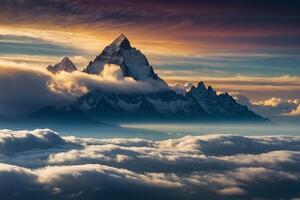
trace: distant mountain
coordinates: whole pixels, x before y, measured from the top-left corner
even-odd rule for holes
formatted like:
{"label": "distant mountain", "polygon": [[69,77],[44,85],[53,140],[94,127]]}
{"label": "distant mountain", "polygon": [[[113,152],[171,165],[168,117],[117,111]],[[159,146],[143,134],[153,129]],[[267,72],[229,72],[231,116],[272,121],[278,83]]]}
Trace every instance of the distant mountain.
{"label": "distant mountain", "polygon": [[68,57],[64,57],[61,61],[61,62],[53,66],[49,65],[47,68],[47,70],[53,73],[58,73],[62,71],[69,72],[77,71],[77,69],[75,65],[73,63]]}
{"label": "distant mountain", "polygon": [[[83,72],[91,74],[100,74],[104,68],[105,64],[114,64],[120,66],[123,76],[132,78],[141,82],[157,82],[167,86],[160,90],[150,92],[146,90],[142,92],[116,92],[108,90],[98,90],[91,91],[81,97],[73,104],[59,109],[51,107],[44,108],[30,115],[37,119],[41,119],[45,118],[49,120],[65,119],[79,121],[89,121],[90,119],[98,121],[134,121],[138,120],[145,121],[152,120],[157,121],[166,120],[175,121],[173,120],[190,121],[249,121],[264,122],[268,120],[252,112],[248,108],[237,103],[234,98],[227,93],[219,94],[210,86],[207,88],[203,82],[199,82],[196,87],[190,84],[186,86],[190,88],[189,92],[177,93],[166,85],[166,83],[154,72],[145,55],[131,46],[129,40],[122,34],[104,49],[100,55],[95,58],[95,60],[90,62]],[[74,71],[76,68],[69,59],[65,58],[60,63],[50,68],[56,72],[63,71]]]}
{"label": "distant mountain", "polygon": [[153,69],[150,65],[145,55],[135,48],[131,47],[129,40],[122,34],[111,43],[111,44],[104,48],[100,55],[98,56],[92,61],[89,64],[83,71],[90,74],[100,74],[104,68],[105,64],[114,64],[119,65],[122,71],[123,77],[131,77],[136,80],[142,80],[140,81],[151,80],[160,80],[160,78],[155,74]]}
{"label": "distant mountain", "polygon": [[190,91],[186,93],[185,97],[195,99],[199,105],[203,108],[208,115],[214,118],[228,118],[238,119],[240,118],[251,119],[262,118],[258,116],[258,115],[251,111],[245,106],[238,104],[234,98],[227,93],[225,93],[217,95],[216,91],[210,86],[209,85],[207,89],[205,85],[202,81],[198,83],[197,87],[193,86]]}

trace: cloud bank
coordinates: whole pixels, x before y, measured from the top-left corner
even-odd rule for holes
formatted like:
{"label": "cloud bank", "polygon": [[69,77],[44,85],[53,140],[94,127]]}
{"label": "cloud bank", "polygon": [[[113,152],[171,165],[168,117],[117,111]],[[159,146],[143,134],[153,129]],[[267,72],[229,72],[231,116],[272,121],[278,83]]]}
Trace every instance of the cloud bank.
{"label": "cloud bank", "polygon": [[284,120],[288,121],[292,119],[293,120],[298,120],[300,115],[299,114],[300,99],[293,99],[287,100],[280,98],[273,97],[269,99],[263,100],[261,101],[251,102],[249,98],[245,96],[238,93],[234,93],[231,95],[233,95],[239,104],[245,105],[250,109],[259,114],[263,116],[265,116],[276,121],[280,121]]}
{"label": "cloud bank", "polygon": [[51,105],[57,107],[66,105],[71,103],[79,97],[91,90],[96,89],[107,90],[120,93],[133,92],[147,92],[164,89],[166,88],[159,83],[155,82],[140,82],[123,76],[118,66],[106,66],[104,73],[98,76],[96,75],[91,75],[77,71],[77,72],[70,73],[62,72],[56,75],[54,75],[43,69],[32,68],[27,66],[23,68],[22,64],[15,66],[14,64],[10,65],[8,63],[0,64],[0,115],[9,116],[13,116],[25,114],[32,112],[42,107]]}
{"label": "cloud bank", "polygon": [[250,137],[234,135],[221,135],[187,136],[182,138],[156,141],[141,139],[105,139],[77,138],[72,136],[62,137],[58,133],[45,129],[46,130],[20,131],[0,130],[0,191],[3,198],[8,199],[66,199],[133,199],[243,199],[287,199],[299,197],[300,175],[299,167],[300,161],[300,136],[262,136]]}

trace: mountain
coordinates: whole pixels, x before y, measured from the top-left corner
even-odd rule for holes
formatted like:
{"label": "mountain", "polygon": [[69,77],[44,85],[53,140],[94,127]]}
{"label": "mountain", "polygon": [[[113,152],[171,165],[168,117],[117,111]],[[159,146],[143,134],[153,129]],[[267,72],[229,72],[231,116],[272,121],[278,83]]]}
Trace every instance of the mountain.
{"label": "mountain", "polygon": [[70,72],[77,71],[77,69],[75,65],[73,63],[68,57],[64,57],[61,61],[61,62],[53,66],[49,65],[47,68],[47,70],[55,74],[61,72],[61,71]]}
{"label": "mountain", "polygon": [[128,39],[122,34],[111,43],[111,44],[104,48],[100,55],[99,55],[92,61],[90,61],[89,65],[82,71],[91,74],[100,74],[104,68],[105,64],[114,64],[120,66],[122,73],[124,77],[131,77],[135,80],[147,81],[148,80],[162,80],[154,72],[153,68],[150,66],[148,61],[145,55],[135,48],[132,47]]}
{"label": "mountain", "polygon": [[193,87],[186,95],[178,94],[172,90],[168,90],[148,93],[123,94],[110,92],[102,90],[96,90],[88,93],[80,98],[73,104],[62,109],[58,110],[46,108],[32,115],[39,119],[43,118],[43,115],[49,119],[54,118],[55,120],[65,118],[71,120],[74,116],[78,122],[82,119],[92,119],[96,121],[169,121],[228,121],[266,122],[267,120],[263,118],[251,111],[245,106],[239,104],[227,93],[217,95],[211,87],[206,88],[204,83],[200,82],[197,87]]}
{"label": "mountain", "polygon": [[256,119],[263,118],[251,111],[245,106],[238,104],[234,98],[227,93],[220,94],[218,95],[214,89],[210,86],[206,87],[202,81],[198,83],[197,87],[193,86],[190,90],[185,96],[188,98],[193,98],[205,111],[208,115],[214,118],[243,119],[241,118],[250,119]]}
{"label": "mountain", "polygon": [[[74,121],[87,121],[91,120],[104,122],[107,121],[174,121],[178,120],[183,121],[248,121],[264,122],[269,121],[251,111],[245,106],[238,104],[234,98],[227,93],[219,94],[210,86],[206,87],[203,82],[199,82],[197,86],[190,84],[185,86],[190,90],[179,93],[170,87],[156,74],[150,65],[145,55],[135,48],[132,47],[129,41],[124,35],[120,35],[95,58],[82,72],[92,74],[98,74],[103,76],[102,71],[105,67],[112,67],[105,64],[113,64],[119,66],[122,72],[123,76],[132,78],[137,81],[142,82],[149,83],[158,90],[130,91],[132,92],[120,91],[111,91],[108,87],[100,89],[95,89],[80,97],[72,104],[62,108],[47,107],[29,115],[35,119],[44,119],[51,120],[64,119],[71,122],[74,117]],[[73,71],[77,69],[68,58],[64,58],[62,62],[50,68],[56,73],[60,71]],[[166,87],[158,87],[162,85]]]}
{"label": "mountain", "polygon": [[213,88],[211,87],[206,88],[203,82],[200,82],[197,87],[193,86],[191,90],[184,95],[178,94],[172,90],[167,90],[155,92],[139,94],[117,94],[101,90],[93,91],[85,95],[78,99],[74,106],[83,111],[93,118],[99,120],[119,120],[123,121],[140,120],[164,120],[207,121],[215,120],[222,121],[265,121],[265,119],[251,111],[245,106],[239,104],[227,93],[217,95]]}
{"label": "mountain", "polygon": [[201,108],[195,100],[178,94],[171,90],[167,90],[149,93],[133,94],[122,94],[110,93],[102,90],[98,90],[89,93],[81,97],[74,105],[79,108],[93,118],[100,120],[113,120],[111,119],[120,120],[138,120],[163,119],[167,120],[182,119],[198,119],[208,117],[207,113]]}

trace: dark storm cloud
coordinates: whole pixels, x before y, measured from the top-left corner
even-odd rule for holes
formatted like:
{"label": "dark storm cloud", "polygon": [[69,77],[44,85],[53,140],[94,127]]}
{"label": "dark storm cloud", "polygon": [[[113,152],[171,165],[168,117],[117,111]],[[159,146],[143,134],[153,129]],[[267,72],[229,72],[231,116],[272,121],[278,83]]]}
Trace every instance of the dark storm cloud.
{"label": "dark storm cloud", "polygon": [[[6,149],[0,148],[0,191],[4,199],[55,199],[97,199],[101,198],[112,199],[239,199],[287,199],[299,197],[298,190],[300,183],[300,172],[299,168],[300,160],[300,138],[296,136],[263,136],[251,137],[232,135],[187,136],[182,138],[156,141],[141,139],[106,139],[76,138],[72,136],[64,137],[50,130],[17,131],[1,130],[0,135],[0,146]],[[23,144],[29,148],[20,149]],[[14,154],[17,148],[19,153]],[[30,142],[32,147],[27,146]]]}

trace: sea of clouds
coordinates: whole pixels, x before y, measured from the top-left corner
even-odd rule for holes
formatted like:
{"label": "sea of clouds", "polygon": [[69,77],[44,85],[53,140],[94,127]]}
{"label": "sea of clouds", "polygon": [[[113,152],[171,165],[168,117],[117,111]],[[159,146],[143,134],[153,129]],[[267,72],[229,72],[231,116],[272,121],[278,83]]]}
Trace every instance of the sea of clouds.
{"label": "sea of clouds", "polygon": [[39,129],[31,131],[22,131],[0,130],[0,189],[1,199],[45,199],[134,199],[290,199],[300,197],[299,189],[300,185],[300,136],[258,136],[220,135],[186,136],[181,138],[156,141],[143,139],[107,139],[79,138],[71,136],[64,137],[57,133],[48,129]]}

